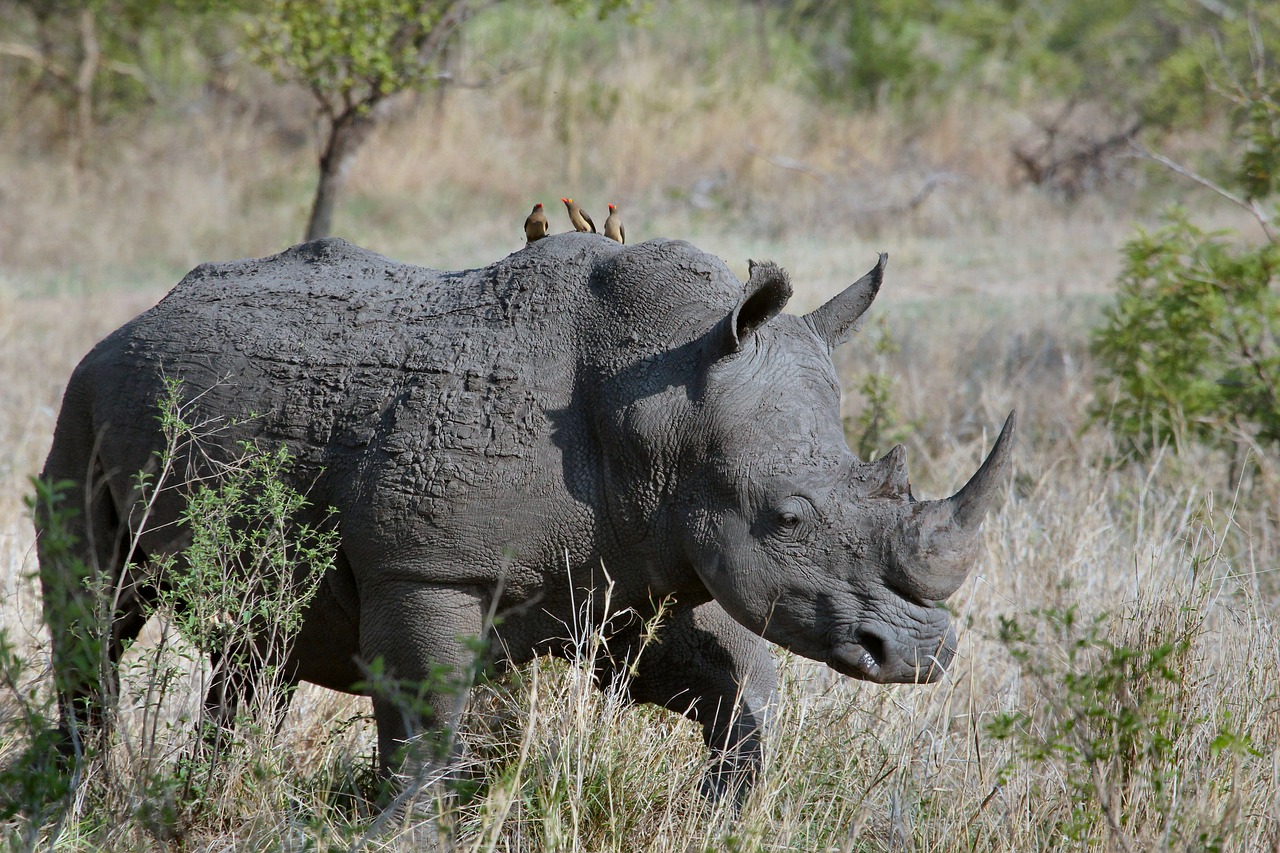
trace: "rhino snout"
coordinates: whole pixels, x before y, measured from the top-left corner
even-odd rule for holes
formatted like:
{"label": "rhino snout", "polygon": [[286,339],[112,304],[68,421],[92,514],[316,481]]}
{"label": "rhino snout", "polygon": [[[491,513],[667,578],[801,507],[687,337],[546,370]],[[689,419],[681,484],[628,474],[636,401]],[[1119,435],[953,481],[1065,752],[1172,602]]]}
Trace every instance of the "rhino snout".
{"label": "rhino snout", "polygon": [[843,675],[879,683],[929,683],[941,680],[955,656],[957,642],[954,630],[948,629],[932,648],[915,643],[905,644],[895,639],[893,629],[884,626],[857,629],[852,639],[835,644],[827,660],[828,665]]}

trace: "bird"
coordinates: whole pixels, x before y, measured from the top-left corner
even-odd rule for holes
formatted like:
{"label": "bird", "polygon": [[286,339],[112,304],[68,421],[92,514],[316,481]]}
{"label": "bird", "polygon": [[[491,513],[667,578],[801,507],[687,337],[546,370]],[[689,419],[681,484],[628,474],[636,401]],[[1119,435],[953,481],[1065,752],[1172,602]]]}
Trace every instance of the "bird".
{"label": "bird", "polygon": [[618,214],[616,205],[610,203],[608,206],[610,212],[604,224],[604,235],[609,238],[621,243],[625,244],[625,229]]}
{"label": "bird", "polygon": [[524,223],[524,229],[528,244],[547,236],[549,229],[549,220],[544,212],[542,203],[536,203]]}
{"label": "bird", "polygon": [[579,232],[587,232],[596,233],[596,229],[592,220],[588,214],[583,210],[570,198],[561,198],[567,208],[571,222],[574,226],[575,230]]}

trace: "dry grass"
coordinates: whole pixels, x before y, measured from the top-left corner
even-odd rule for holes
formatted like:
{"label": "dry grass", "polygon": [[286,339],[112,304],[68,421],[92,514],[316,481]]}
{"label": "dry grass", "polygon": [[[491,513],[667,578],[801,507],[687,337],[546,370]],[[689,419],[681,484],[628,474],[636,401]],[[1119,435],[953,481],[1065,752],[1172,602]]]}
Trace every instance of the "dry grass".
{"label": "dry grass", "polygon": [[[537,18],[528,26],[532,43],[557,59],[490,90],[453,92],[442,113],[427,96],[379,133],[359,162],[338,218],[340,233],[393,256],[444,268],[479,265],[520,247],[520,224],[530,203],[572,193],[594,210],[621,203],[633,241],[656,235],[689,238],[745,274],[746,258],[772,258],[790,270],[798,289],[794,309],[811,308],[868,268],[881,248],[893,257],[878,309],[902,349],[885,360],[904,422],[916,494],[936,498],[970,474],[1009,408],[1022,415],[1016,477],[985,526],[986,551],[971,581],[951,600],[963,629],[960,656],[948,681],[921,688],[864,685],[780,653],[785,692],[764,775],[738,823],[695,797],[704,752],[691,726],[661,711],[625,708],[571,667],[543,666],[479,691],[468,740],[481,795],[443,816],[461,850],[783,850],[1276,849],[1280,842],[1280,625],[1280,474],[1262,457],[1243,484],[1226,483],[1224,461],[1195,451],[1138,465],[1115,464],[1107,431],[1084,420],[1094,390],[1085,337],[1118,267],[1117,246],[1144,213],[1102,196],[1070,208],[1008,184],[1008,142],[1024,118],[978,97],[944,105],[924,123],[888,114],[843,115],[797,95],[787,75],[744,89],[753,58],[749,30],[726,33],[713,60],[664,40],[674,28],[698,32],[689,5],[666,4],[666,28],[640,28],[617,43],[614,63],[593,76],[576,74],[568,58],[602,50],[606,37],[567,36]],[[181,120],[117,127],[102,139],[95,170],[77,175],[51,155],[20,146],[16,122],[0,130],[0,531],[1,623],[38,678],[45,663],[31,529],[21,498],[47,452],[62,386],[73,365],[98,338],[152,302],[195,262],[280,251],[301,232],[310,180],[306,104],[247,75],[237,102],[198,100]],[[371,730],[364,701],[304,687],[278,740],[263,736],[254,746],[265,774],[228,781],[218,812],[182,828],[184,847],[199,850],[349,846],[369,825]],[[1028,753],[1087,700],[1079,676],[1106,669],[1096,642],[1075,659],[1052,614],[1070,609],[1112,643],[1143,653],[1177,639],[1170,681],[1148,671],[1099,701],[1101,718],[1082,722],[1069,745],[1120,741],[1101,724],[1129,713],[1171,745],[1087,762],[1060,747]],[[64,828],[64,847],[138,849],[179,842],[151,818],[141,768],[123,761],[111,822],[87,803]],[[860,408],[856,381],[878,358],[863,341],[841,355],[850,415]],[[1000,637],[1002,616],[1038,633],[1034,656],[1021,665]],[[163,628],[154,625],[131,654],[134,683],[145,684]],[[368,840],[369,849],[411,849],[421,826]],[[1014,738],[996,739],[991,724],[1012,711],[1027,715]],[[165,719],[176,720],[195,697],[176,690]],[[186,736],[178,724],[158,750],[177,755]],[[937,187],[913,209],[902,209],[932,177]],[[6,735],[0,762],[22,745]],[[1161,700],[1143,705],[1144,684]]]}

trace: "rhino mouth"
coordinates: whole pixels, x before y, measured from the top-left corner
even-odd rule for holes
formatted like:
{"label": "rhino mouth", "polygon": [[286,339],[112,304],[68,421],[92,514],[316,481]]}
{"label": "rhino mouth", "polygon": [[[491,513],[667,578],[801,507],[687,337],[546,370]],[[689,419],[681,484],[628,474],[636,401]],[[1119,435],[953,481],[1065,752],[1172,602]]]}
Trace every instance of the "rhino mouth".
{"label": "rhino mouth", "polygon": [[846,676],[872,681],[880,681],[881,666],[871,654],[856,644],[848,644],[835,649],[827,662],[833,669]]}
{"label": "rhino mouth", "polygon": [[[949,659],[948,655],[926,656],[925,661],[909,661],[904,655],[892,655],[885,639],[868,631],[857,631],[852,641],[839,643],[834,646],[827,660],[828,665],[843,675],[878,683],[925,683],[937,681],[944,676],[946,671],[943,658]],[[917,657],[918,653],[910,656]]]}
{"label": "rhino mouth", "polygon": [[867,632],[859,631],[854,642],[841,643],[835,646],[827,662],[835,670],[846,676],[877,682],[885,681],[884,675],[887,652],[883,639]]}

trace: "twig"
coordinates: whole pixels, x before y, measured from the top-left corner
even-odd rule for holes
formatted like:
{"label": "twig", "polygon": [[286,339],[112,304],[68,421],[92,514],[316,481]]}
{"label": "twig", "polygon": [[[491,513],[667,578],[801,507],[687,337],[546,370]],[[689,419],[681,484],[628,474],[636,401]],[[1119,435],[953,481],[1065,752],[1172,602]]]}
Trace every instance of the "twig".
{"label": "twig", "polygon": [[[960,183],[962,179],[951,173],[938,171],[928,175],[921,187],[905,202],[880,205],[861,208],[854,212],[859,215],[881,213],[908,212],[917,209],[940,185]],[[836,179],[828,173],[822,171],[799,159],[769,154],[762,151],[751,143],[746,143],[743,147],[748,154],[757,157],[778,168],[799,173],[814,179],[829,188],[836,184]]]}
{"label": "twig", "polygon": [[1220,18],[1225,21],[1234,21],[1237,16],[1236,11],[1219,0],[1194,0],[1196,4],[1208,12]]}
{"label": "twig", "polygon": [[480,89],[491,88],[510,75],[521,72],[533,67],[531,63],[513,63],[501,66],[488,75],[478,79],[460,79],[451,71],[441,71],[428,76],[428,80],[464,89]]}
{"label": "twig", "polygon": [[1276,243],[1276,237],[1269,217],[1256,201],[1243,198],[1205,177],[1159,153],[1150,150],[1135,142],[1130,144],[1138,155],[1156,162],[1176,173],[1214,192],[1223,198],[1249,212],[1259,224],[1269,242]]}
{"label": "twig", "polygon": [[913,210],[920,206],[939,186],[948,183],[959,183],[960,179],[954,175],[942,172],[935,172],[929,176],[917,192],[908,200],[904,206],[906,210]]}
{"label": "twig", "polygon": [[66,78],[66,73],[47,60],[39,50],[28,45],[12,42],[0,42],[0,55],[5,55],[27,60],[40,66],[42,70],[48,71],[56,76]]}
{"label": "twig", "polygon": [[1002,791],[1002,785],[996,783],[982,802],[976,811],[970,817],[965,826],[966,830],[971,827],[985,809],[996,797]]}
{"label": "twig", "polygon": [[1125,853],[1132,853],[1132,846],[1128,837],[1123,830],[1115,813],[1109,789],[1106,788],[1105,779],[1099,767],[1100,761],[1095,757],[1091,757],[1088,762],[1096,793],[1105,818],[1114,838]]}
{"label": "twig", "polygon": [[147,98],[153,103],[159,102],[160,97],[152,80],[144,73],[140,67],[134,64],[113,60],[107,60],[102,63],[103,68],[134,80],[145,90]]}
{"label": "twig", "polygon": [[797,172],[812,178],[827,186],[831,185],[833,181],[831,176],[816,169],[803,161],[797,159],[768,154],[762,151],[752,144],[746,142],[743,149],[749,154],[759,158],[772,165],[785,170]]}
{"label": "twig", "polygon": [[871,206],[856,209],[854,214],[861,215],[888,213],[904,213],[916,210],[939,187],[946,184],[961,184],[964,179],[960,176],[946,172],[934,172],[928,176],[920,188],[905,202]]}
{"label": "twig", "polygon": [[[965,832],[969,831],[978,818],[985,809],[996,797],[1002,791],[1002,784],[996,784],[982,802],[978,808],[971,816],[965,825]],[[970,847],[971,851],[977,849],[977,844],[982,832],[981,825],[972,839]]]}

